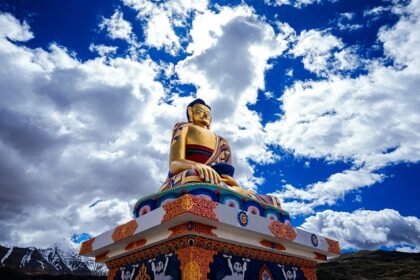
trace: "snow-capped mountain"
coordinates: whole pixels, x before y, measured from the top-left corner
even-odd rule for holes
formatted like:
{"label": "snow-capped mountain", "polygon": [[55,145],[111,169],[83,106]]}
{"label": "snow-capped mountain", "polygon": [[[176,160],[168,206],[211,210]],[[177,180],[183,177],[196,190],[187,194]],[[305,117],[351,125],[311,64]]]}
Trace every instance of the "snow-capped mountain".
{"label": "snow-capped mountain", "polygon": [[79,256],[77,250],[70,242],[62,241],[63,242],[56,243],[49,248],[45,249],[38,249],[34,247],[24,248],[14,247],[8,248],[0,245],[0,267],[8,267],[23,272],[29,273],[60,274],[89,275],[106,275],[108,270],[105,265],[96,263],[93,259]]}

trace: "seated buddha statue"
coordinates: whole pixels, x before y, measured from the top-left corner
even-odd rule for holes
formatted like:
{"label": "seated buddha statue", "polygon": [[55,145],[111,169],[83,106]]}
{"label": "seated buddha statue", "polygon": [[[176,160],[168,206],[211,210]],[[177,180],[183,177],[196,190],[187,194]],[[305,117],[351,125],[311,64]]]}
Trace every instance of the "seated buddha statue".
{"label": "seated buddha statue", "polygon": [[233,177],[232,155],[229,143],[223,138],[210,130],[212,118],[210,106],[201,99],[196,99],[187,106],[187,114],[188,122],[177,123],[173,129],[170,149],[169,170],[168,177],[159,190],[162,191],[184,185],[184,184],[194,182],[202,182],[206,183],[226,186],[232,190],[247,195],[254,193],[249,190],[242,189],[238,183]]}

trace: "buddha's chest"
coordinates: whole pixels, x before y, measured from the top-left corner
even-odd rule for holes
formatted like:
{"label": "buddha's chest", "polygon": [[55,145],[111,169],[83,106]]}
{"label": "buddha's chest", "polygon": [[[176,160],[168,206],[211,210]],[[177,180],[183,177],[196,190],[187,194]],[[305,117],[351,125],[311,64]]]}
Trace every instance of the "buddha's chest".
{"label": "buddha's chest", "polygon": [[199,127],[200,126],[191,125],[189,128],[187,136],[187,144],[193,144],[205,146],[213,149],[215,147],[216,143],[216,136],[214,133],[207,129]]}

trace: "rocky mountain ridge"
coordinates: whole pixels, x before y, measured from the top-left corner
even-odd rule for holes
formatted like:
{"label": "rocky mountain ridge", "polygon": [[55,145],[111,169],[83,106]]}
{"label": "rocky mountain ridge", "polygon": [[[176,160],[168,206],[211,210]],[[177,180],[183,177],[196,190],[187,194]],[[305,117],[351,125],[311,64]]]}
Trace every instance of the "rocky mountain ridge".
{"label": "rocky mountain ridge", "polygon": [[66,275],[83,275],[102,276],[106,275],[108,270],[105,265],[95,263],[94,259],[80,256],[74,247],[69,242],[61,242],[55,244],[48,248],[44,249],[40,249],[32,247],[25,248],[15,247],[8,248],[0,245],[0,268],[7,268],[13,271],[17,271],[30,274]]}

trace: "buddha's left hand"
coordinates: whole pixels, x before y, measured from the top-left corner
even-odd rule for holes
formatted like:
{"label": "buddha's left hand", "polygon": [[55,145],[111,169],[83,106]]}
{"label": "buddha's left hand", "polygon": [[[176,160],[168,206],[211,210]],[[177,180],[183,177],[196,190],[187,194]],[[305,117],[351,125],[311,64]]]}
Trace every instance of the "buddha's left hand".
{"label": "buddha's left hand", "polygon": [[240,187],[237,181],[232,177],[228,175],[224,174],[223,174],[219,177],[221,177],[221,181],[225,183],[229,186],[231,186]]}
{"label": "buddha's left hand", "polygon": [[228,175],[223,174],[221,177],[222,182],[225,182],[231,189],[235,191],[246,195],[253,194],[254,192],[250,190],[246,190],[241,188],[237,181],[232,177]]}

